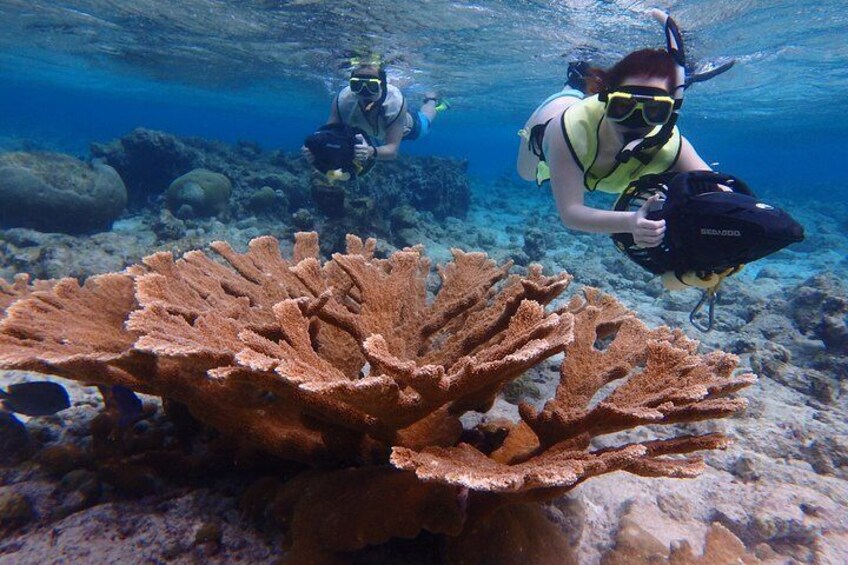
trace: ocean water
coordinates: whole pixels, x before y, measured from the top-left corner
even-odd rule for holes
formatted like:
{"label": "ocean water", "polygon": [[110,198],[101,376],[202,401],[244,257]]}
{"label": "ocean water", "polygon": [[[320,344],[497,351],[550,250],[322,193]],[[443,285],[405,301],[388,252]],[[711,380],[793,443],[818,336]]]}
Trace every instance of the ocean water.
{"label": "ocean water", "polygon": [[[845,0],[802,1],[798,0],[371,0],[366,2],[347,0],[0,0],[0,151],[54,151],[89,159],[91,145],[111,142],[138,127],[228,143],[257,142],[263,149],[297,153],[306,135],[328,119],[332,97],[346,84],[351,53],[381,55],[390,79],[414,103],[433,89],[452,102],[425,139],[401,144],[403,155],[453,157],[467,160],[473,195],[470,213],[462,220],[440,218],[426,235],[427,250],[443,261],[456,241],[473,251],[482,248],[499,261],[515,258],[533,234],[548,246],[541,254],[546,270],[570,270],[579,282],[609,290],[650,325],[668,324],[702,340],[704,351],[719,349],[740,355],[740,367],[757,373],[762,380],[745,392],[751,408],[745,415],[712,424],[739,441],[734,449],[710,456],[704,478],[688,481],[655,481],[622,473],[588,481],[556,507],[570,527],[582,520],[581,565],[595,564],[612,545],[622,517],[639,520],[666,545],[684,538],[700,550],[705,530],[714,520],[723,523],[766,563],[848,563],[848,299],[843,286],[848,274],[848,10]],[[687,321],[698,292],[665,293],[658,282],[621,257],[604,237],[567,231],[561,226],[549,194],[519,180],[514,168],[518,130],[539,102],[562,87],[568,61],[582,59],[605,68],[633,49],[665,46],[662,31],[646,12],[655,6],[669,11],[682,28],[689,60],[696,66],[736,59],[731,71],[688,89],[678,125],[707,163],[745,180],[755,192],[791,212],[807,229],[807,240],[751,265],[727,283],[729,291],[720,303],[718,331],[701,335]],[[161,559],[195,533],[197,507],[226,521],[226,550],[210,562],[270,562],[283,551],[234,517],[230,483],[195,504],[168,483],[174,507],[142,502],[140,511],[153,526],[140,533],[124,523],[116,527],[124,543],[92,546],[85,523],[107,524],[97,507],[67,530],[69,558],[117,554],[117,561],[137,559],[134,548],[144,546],[147,560]],[[156,225],[160,210],[151,206],[137,215],[124,215],[109,233],[56,237],[19,230],[0,231],[0,276],[30,267],[59,276],[117,270],[170,242],[172,225]],[[53,563],[52,503],[41,485],[37,499],[42,520],[8,543],[0,541],[0,563]],[[186,221],[176,250],[232,235],[236,247],[289,221],[271,217]],[[77,413],[32,426],[45,445],[88,422],[102,401],[91,386],[70,388]],[[554,393],[556,368],[541,366],[526,389]],[[9,484],[25,492],[35,480],[0,467],[0,490]],[[31,376],[0,373],[0,386]],[[116,486],[118,503],[131,499]]]}
{"label": "ocean water", "polygon": [[844,197],[848,172],[833,157],[848,154],[848,114],[839,111],[848,92],[848,12],[841,0],[815,2],[702,0],[698,1],[449,1],[235,1],[189,0],[184,2],[0,1],[0,102],[0,141],[6,147],[21,143],[84,155],[90,142],[116,138],[137,126],[224,140],[254,139],[267,148],[296,149],[315,125],[325,121],[332,96],[345,82],[342,66],[352,52],[381,54],[388,64],[390,80],[415,101],[427,90],[436,89],[454,103],[427,140],[404,144],[404,153],[468,157],[472,172],[486,177],[507,174],[514,159],[517,130],[537,103],[562,85],[567,61],[582,58],[604,67],[635,48],[664,45],[659,28],[644,12],[654,5],[671,11],[683,30],[690,62],[705,62],[735,58],[737,66],[713,81],[689,89],[679,125],[708,163],[713,161],[763,191],[827,190],[827,198]]}

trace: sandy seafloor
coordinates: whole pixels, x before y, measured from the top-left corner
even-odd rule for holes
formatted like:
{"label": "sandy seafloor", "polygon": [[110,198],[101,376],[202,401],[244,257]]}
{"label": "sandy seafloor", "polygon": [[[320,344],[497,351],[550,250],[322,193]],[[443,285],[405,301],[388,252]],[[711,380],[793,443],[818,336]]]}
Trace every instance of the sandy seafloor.
{"label": "sandy seafloor", "polygon": [[[566,270],[576,277],[566,297],[588,284],[612,293],[651,326],[669,324],[702,341],[703,351],[720,348],[740,355],[742,368],[758,374],[759,382],[740,393],[751,402],[746,412],[735,418],[696,426],[726,432],[736,442],[729,450],[707,454],[708,471],[694,480],[646,479],[620,473],[593,478],[550,507],[550,515],[559,520],[575,544],[581,565],[597,563],[611,546],[622,519],[634,520],[666,545],[686,540],[699,551],[709,524],[718,521],[735,533],[764,563],[848,564],[848,351],[826,347],[816,325],[824,315],[815,304],[846,302],[848,207],[809,200],[790,211],[807,229],[807,240],[748,267],[726,283],[717,312],[717,329],[702,335],[688,324],[688,312],[699,296],[694,290],[671,293],[663,290],[659,282],[620,255],[605,236],[572,233],[559,226],[549,193],[511,180],[474,180],[472,206],[467,220],[450,219],[421,231],[420,240],[435,263],[448,260],[450,247],[484,251],[502,261],[523,245],[525,227],[537,226],[545,236],[541,261],[548,273]],[[280,538],[240,510],[240,496],[255,476],[232,468],[216,469],[189,482],[146,476],[103,482],[100,475],[84,470],[84,450],[45,457],[43,448],[54,445],[89,445],[88,426],[102,405],[97,389],[67,383],[73,407],[53,416],[27,420],[34,447],[25,460],[0,468],[0,501],[15,493],[31,500],[31,512],[14,528],[5,528],[0,539],[0,564],[110,563],[274,563],[282,554]],[[557,362],[553,359],[524,377],[519,397],[540,404],[554,392]],[[131,218],[118,221],[111,233],[94,238],[102,248],[144,247],[147,241]],[[261,221],[233,226],[209,220],[204,237],[230,240],[242,249],[247,240],[266,231]],[[491,415],[517,415],[515,395],[499,400]],[[102,271],[116,269],[107,252],[92,253],[92,271],[102,257]],[[159,413],[140,425],[144,432],[167,427]],[[2,384],[41,377],[8,372],[0,376]],[[407,554],[393,563],[426,563]],[[648,438],[646,430],[636,430],[632,438]]]}

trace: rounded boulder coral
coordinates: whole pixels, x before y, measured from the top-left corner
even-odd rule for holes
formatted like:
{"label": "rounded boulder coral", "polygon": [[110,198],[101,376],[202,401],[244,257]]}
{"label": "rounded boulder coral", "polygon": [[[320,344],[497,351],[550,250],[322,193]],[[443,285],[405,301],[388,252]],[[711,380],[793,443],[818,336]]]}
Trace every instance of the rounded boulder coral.
{"label": "rounded boulder coral", "polygon": [[225,175],[204,169],[195,169],[177,178],[171,183],[166,193],[166,201],[167,207],[178,215],[184,217],[217,215],[226,209],[232,189],[232,185],[230,181]]}
{"label": "rounded boulder coral", "polygon": [[0,155],[0,228],[24,227],[44,232],[57,232],[74,234],[110,228],[112,222],[119,217],[127,204],[127,189],[115,169],[98,161],[88,164],[68,155],[56,153],[11,152]]}

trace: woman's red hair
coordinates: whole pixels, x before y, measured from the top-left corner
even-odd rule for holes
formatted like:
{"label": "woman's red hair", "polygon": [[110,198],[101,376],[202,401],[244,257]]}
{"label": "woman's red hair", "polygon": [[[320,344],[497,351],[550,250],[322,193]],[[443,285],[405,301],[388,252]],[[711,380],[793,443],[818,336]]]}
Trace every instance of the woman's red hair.
{"label": "woman's red hair", "polygon": [[642,49],[629,54],[622,59],[607,71],[593,68],[591,74],[586,80],[588,93],[592,94],[604,91],[612,91],[619,87],[627,78],[636,77],[653,77],[666,79],[668,92],[674,92],[676,85],[676,64],[671,56],[665,49]]}

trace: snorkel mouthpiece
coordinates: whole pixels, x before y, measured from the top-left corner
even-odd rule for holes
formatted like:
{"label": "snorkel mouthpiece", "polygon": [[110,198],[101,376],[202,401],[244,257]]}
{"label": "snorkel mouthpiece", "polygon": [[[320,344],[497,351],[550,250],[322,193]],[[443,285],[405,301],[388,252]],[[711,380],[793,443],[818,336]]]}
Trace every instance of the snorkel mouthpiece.
{"label": "snorkel mouthpiece", "polygon": [[[635,114],[619,124],[623,125],[626,129],[621,132],[622,138],[627,145],[644,137],[643,130],[648,126],[641,117],[640,115]],[[642,126],[637,123],[631,123],[634,122],[641,122]]]}

